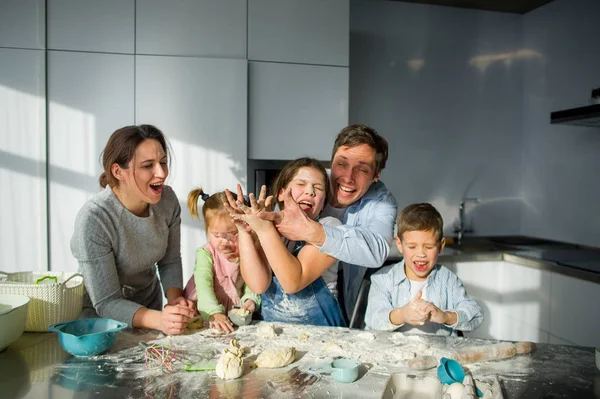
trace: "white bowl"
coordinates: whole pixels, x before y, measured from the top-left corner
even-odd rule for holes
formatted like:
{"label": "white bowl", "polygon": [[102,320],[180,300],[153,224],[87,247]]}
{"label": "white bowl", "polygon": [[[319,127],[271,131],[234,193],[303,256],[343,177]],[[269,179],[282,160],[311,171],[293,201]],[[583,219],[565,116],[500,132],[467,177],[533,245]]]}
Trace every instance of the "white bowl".
{"label": "white bowl", "polygon": [[28,305],[30,298],[22,295],[0,294],[0,352],[7,348],[10,344],[18,339],[24,331],[27,318]]}

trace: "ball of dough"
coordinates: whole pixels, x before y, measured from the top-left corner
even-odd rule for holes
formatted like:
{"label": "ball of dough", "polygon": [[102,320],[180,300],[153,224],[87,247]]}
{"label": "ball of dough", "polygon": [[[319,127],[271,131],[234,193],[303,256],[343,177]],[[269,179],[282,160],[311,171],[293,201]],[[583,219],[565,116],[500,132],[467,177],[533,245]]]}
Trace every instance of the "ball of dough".
{"label": "ball of dough", "polygon": [[254,363],[256,367],[267,368],[278,368],[283,367],[291,363],[295,360],[296,356],[296,349],[293,347],[283,347],[279,348],[271,348],[266,350],[259,355]]}
{"label": "ball of dough", "polygon": [[445,393],[445,394],[450,396],[451,399],[461,399],[463,395],[464,391],[464,386],[462,383],[456,382],[447,387]]}
{"label": "ball of dough", "polygon": [[238,378],[242,375],[243,371],[243,361],[241,357],[237,356],[233,353],[226,349],[219,359],[216,366],[216,373],[220,378],[225,379],[234,379]]}
{"label": "ball of dough", "polygon": [[266,324],[261,324],[257,327],[256,334],[261,337],[264,338],[273,338],[277,336],[277,333],[275,332],[275,328],[273,324],[265,323]]}

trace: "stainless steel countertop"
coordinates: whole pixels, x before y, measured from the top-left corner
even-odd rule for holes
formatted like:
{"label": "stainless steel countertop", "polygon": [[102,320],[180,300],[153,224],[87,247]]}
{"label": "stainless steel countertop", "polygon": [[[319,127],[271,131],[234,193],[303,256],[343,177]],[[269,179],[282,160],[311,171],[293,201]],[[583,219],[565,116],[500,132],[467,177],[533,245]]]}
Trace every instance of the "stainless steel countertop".
{"label": "stainless steel countertop", "polygon": [[[446,245],[439,258],[439,263],[498,261],[502,260],[537,269],[553,272],[595,283],[600,283],[600,250],[582,247],[576,245],[528,237],[514,236],[506,236],[502,237],[466,237],[461,246],[454,244]],[[403,258],[394,244],[392,246],[388,258],[388,262],[398,262]]]}
{"label": "stainless steel countertop", "polygon": [[[419,371],[409,369],[405,361],[399,361],[390,354],[412,345],[442,350],[493,343],[497,341],[430,336],[410,337],[399,333],[375,332],[375,339],[369,339],[363,331],[344,328],[313,327],[277,324],[280,334],[277,338],[265,339],[256,336],[256,325],[247,326],[229,335],[209,335],[207,330],[196,330],[192,335],[162,338],[181,353],[191,357],[207,351],[216,355],[233,338],[239,339],[242,346],[250,347],[251,352],[244,360],[246,367],[265,346],[281,343],[297,347],[300,359],[285,368],[269,370],[246,368],[243,378],[223,382],[213,371],[192,373],[183,371],[183,362],[174,363],[174,372],[149,371],[144,368],[143,356],[137,344],[140,340],[147,341],[157,338],[156,332],[137,330],[126,330],[118,334],[117,340],[107,354],[90,358],[79,358],[68,355],[59,345],[56,335],[49,333],[27,333],[0,355],[0,398],[54,398],[77,397],[110,398],[185,398],[189,397],[232,398],[310,398],[333,397],[359,398],[380,397],[390,372],[403,372],[417,376],[435,376],[435,370]],[[576,398],[600,397],[600,372],[595,368],[593,348],[589,348],[544,344],[539,344],[535,352],[510,359],[467,365],[475,378],[488,382],[495,377],[500,380],[505,398]],[[337,343],[345,356],[359,360],[362,364],[359,379],[351,384],[335,383],[328,375],[316,376],[304,373],[307,367],[331,360],[330,343]],[[309,328],[310,337],[304,340],[299,337],[299,332]]]}

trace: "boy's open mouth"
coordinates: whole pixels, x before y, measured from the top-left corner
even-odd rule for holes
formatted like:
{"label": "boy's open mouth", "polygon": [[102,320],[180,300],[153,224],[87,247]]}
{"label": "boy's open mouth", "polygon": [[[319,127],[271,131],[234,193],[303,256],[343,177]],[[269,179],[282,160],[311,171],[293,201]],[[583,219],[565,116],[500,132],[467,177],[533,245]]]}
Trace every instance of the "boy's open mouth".
{"label": "boy's open mouth", "polygon": [[424,271],[427,269],[428,263],[427,261],[413,261],[413,263],[415,267],[418,271]]}

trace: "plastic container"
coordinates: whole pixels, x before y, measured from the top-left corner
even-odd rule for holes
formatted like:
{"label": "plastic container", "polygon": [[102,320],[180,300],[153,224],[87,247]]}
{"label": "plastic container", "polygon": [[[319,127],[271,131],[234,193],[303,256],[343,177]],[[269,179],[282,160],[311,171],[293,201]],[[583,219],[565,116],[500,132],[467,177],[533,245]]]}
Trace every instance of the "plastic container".
{"label": "plastic container", "polygon": [[115,341],[117,333],[126,328],[128,324],[105,318],[93,318],[91,319],[83,319],[59,323],[52,325],[48,328],[49,331],[58,333],[59,337],[59,341],[64,350],[73,355],[78,356],[93,356],[101,354],[110,348]]}
{"label": "plastic container", "polygon": [[333,361],[333,362],[318,366],[308,367],[310,372],[322,374],[330,373],[334,380],[343,383],[350,383],[355,381],[358,377],[360,364],[353,360],[340,358]]}
{"label": "plastic container", "polygon": [[77,319],[81,315],[84,289],[83,278],[80,273],[56,272],[24,272],[8,273],[0,271],[0,275],[7,276],[0,279],[0,294],[8,294],[23,295],[30,298],[25,331],[45,332],[51,324]]}
{"label": "plastic container", "polygon": [[27,318],[28,305],[31,299],[22,295],[0,294],[0,352],[6,349],[10,344],[18,339],[24,331]]}
{"label": "plastic container", "polygon": [[232,323],[237,326],[242,326],[250,324],[252,320],[252,312],[248,311],[248,314],[243,314],[241,307],[234,306],[228,313],[228,316]]}

